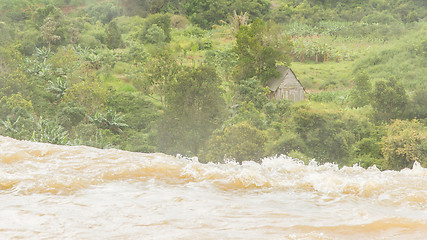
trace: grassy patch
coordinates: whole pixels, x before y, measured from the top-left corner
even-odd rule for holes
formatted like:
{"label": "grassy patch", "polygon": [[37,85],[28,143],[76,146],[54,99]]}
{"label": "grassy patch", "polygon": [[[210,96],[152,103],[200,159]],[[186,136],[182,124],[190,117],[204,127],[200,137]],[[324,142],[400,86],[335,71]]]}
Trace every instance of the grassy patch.
{"label": "grassy patch", "polygon": [[293,62],[291,67],[302,84],[307,91],[332,90],[338,90],[347,89],[350,87],[353,76],[352,77],[353,61],[345,61],[337,63],[335,62],[317,63],[307,63]]}

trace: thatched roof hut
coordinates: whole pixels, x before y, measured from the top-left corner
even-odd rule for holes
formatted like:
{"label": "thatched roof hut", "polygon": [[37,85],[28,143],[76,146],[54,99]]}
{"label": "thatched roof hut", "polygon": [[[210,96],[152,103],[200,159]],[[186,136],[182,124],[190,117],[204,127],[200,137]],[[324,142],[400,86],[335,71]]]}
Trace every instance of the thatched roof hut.
{"label": "thatched roof hut", "polygon": [[288,67],[282,66],[281,65],[277,66],[278,73],[280,73],[278,77],[270,80],[267,85],[271,91],[269,95],[270,99],[275,99],[279,100],[281,99],[285,99],[289,100],[293,102],[304,100],[304,88],[301,83],[297,78],[294,72]]}

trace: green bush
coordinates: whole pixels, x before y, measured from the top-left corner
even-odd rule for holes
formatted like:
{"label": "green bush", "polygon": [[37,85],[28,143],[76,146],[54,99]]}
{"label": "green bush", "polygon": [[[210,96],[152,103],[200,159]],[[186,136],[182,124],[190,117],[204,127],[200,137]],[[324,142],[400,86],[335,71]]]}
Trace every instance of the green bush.
{"label": "green bush", "polygon": [[109,148],[113,146],[111,141],[108,137],[108,135],[112,135],[107,132],[110,130],[104,131],[103,131],[97,128],[95,124],[90,124],[82,122],[73,128],[73,132],[71,134],[73,140],[69,143],[72,144],[83,145],[95,147],[100,148]]}
{"label": "green bush", "polygon": [[368,137],[372,134],[372,130],[367,118],[356,114],[350,111],[346,111],[334,104],[330,103],[323,103],[307,102],[299,104],[293,108],[292,116],[293,130],[304,143],[302,146],[306,145],[306,150],[296,149],[322,163],[327,162],[335,162],[341,165],[347,164],[350,158],[351,150],[352,145],[358,140],[363,138]]}
{"label": "green bush", "polygon": [[185,16],[179,15],[172,15],[171,18],[171,27],[179,29],[184,29],[188,26],[189,22],[189,21]]}
{"label": "green bush", "polygon": [[144,24],[144,26],[140,35],[140,39],[144,42],[149,43],[157,43],[170,42],[171,40],[171,20],[169,15],[167,14],[153,14],[155,15],[150,15],[146,20]]}
{"label": "green bush", "polygon": [[72,105],[74,104],[68,105],[64,104],[60,104],[60,106],[58,106],[58,111],[56,117],[58,121],[65,129],[70,130],[74,126],[78,125],[79,123],[85,119],[86,115],[86,109],[83,108],[78,106]]}
{"label": "green bush", "polygon": [[218,131],[214,133],[208,142],[206,147],[200,155],[200,159],[205,162],[221,162],[225,159],[233,159],[240,163],[244,161],[260,161],[263,156],[264,158],[264,147],[267,139],[263,132],[258,129],[247,122],[241,122],[234,125],[227,127],[222,131]]}
{"label": "green bush", "polygon": [[34,129],[36,129],[36,122],[33,117],[33,113],[30,112],[25,109],[20,107],[13,108],[7,115],[0,114],[6,117],[0,119],[0,135],[9,136],[14,138],[23,140],[27,140],[31,139]]}
{"label": "green bush", "polygon": [[399,170],[405,168],[411,168],[415,161],[419,162],[422,166],[427,167],[427,131],[421,123],[415,120],[411,121],[395,120],[387,128],[387,134],[381,139],[381,151],[386,162],[386,167],[390,169]]}
{"label": "green bush", "polygon": [[392,24],[396,22],[396,20],[390,13],[382,12],[374,12],[371,14],[366,16],[361,19],[361,22],[365,23],[376,24],[374,23],[385,24]]}
{"label": "green bush", "polygon": [[161,28],[155,24],[152,24],[141,36],[141,38],[143,42],[155,44],[153,43],[161,43],[166,41],[166,37],[165,33],[162,28]]}
{"label": "green bush", "polygon": [[125,131],[125,136],[128,136],[124,142],[123,140],[124,149],[128,151],[137,152],[156,152],[158,148],[154,145],[155,141],[154,142],[154,137],[147,133],[141,132],[129,132]]}
{"label": "green bush", "polygon": [[355,156],[361,156],[368,155],[373,157],[374,158],[381,158],[381,148],[379,143],[379,139],[373,138],[374,137],[370,137],[368,138],[364,138],[357,142],[352,146],[352,155]]}

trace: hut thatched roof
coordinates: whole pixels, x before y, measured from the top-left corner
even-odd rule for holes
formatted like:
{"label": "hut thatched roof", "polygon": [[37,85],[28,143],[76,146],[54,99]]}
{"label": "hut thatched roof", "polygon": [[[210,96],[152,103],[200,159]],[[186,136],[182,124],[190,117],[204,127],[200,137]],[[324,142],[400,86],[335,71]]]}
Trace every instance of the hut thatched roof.
{"label": "hut thatched roof", "polygon": [[277,70],[279,73],[278,77],[271,79],[267,84],[268,88],[269,86],[270,91],[276,91],[277,89],[283,81],[287,74],[288,74],[291,72],[295,77],[299,84],[304,88],[303,86],[294,73],[289,67],[278,65],[277,68]]}

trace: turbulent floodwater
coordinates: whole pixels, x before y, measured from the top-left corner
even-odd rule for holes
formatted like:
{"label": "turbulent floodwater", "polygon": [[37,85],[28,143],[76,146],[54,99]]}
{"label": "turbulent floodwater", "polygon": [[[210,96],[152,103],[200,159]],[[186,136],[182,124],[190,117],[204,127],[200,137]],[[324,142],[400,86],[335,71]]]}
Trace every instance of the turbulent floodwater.
{"label": "turbulent floodwater", "polygon": [[411,170],[381,172],[377,168],[366,169],[355,167],[338,169],[337,165],[305,165],[286,157],[265,159],[261,165],[253,162],[218,164],[201,164],[196,160],[176,158],[162,154],[144,154],[113,150],[104,150],[80,146],[74,147],[19,141],[0,136],[0,239],[314,239],[427,239],[427,170],[417,165]]}

